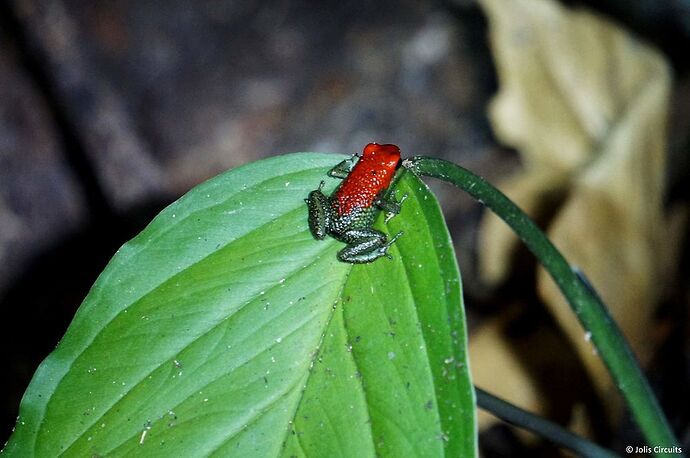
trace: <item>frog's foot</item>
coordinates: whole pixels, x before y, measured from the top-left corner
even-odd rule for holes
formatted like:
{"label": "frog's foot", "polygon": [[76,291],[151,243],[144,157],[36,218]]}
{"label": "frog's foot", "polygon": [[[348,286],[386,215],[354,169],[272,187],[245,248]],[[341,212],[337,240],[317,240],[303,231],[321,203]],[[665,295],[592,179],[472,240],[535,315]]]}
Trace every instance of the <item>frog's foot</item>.
{"label": "frog's foot", "polygon": [[[395,235],[387,242],[385,246],[386,250],[401,237],[404,233],[403,231],[400,231]],[[389,256],[390,259],[390,255],[386,255]]]}
{"label": "frog's foot", "polygon": [[368,263],[384,256],[393,259],[387,252],[391,245],[404,233],[400,232],[388,241],[385,234],[379,231],[372,229],[364,230],[353,230],[346,232],[340,239],[349,244],[339,252],[337,256],[340,261],[351,263]]}
{"label": "frog's foot", "polygon": [[395,200],[395,196],[394,193],[389,196],[385,196],[385,193],[381,193],[374,201],[374,205],[386,212],[386,217],[384,222],[386,223],[396,215],[400,213],[402,204],[408,197],[407,193],[404,194],[399,201]]}
{"label": "frog's foot", "polygon": [[347,177],[353,168],[359,157],[359,154],[355,154],[350,158],[342,161],[330,170],[327,174],[331,177],[343,179]]}
{"label": "frog's foot", "polygon": [[393,258],[389,253],[388,255],[388,250],[392,245],[399,237],[403,235],[403,231],[400,231],[381,247],[377,249],[379,256],[386,256],[387,258],[392,260]]}

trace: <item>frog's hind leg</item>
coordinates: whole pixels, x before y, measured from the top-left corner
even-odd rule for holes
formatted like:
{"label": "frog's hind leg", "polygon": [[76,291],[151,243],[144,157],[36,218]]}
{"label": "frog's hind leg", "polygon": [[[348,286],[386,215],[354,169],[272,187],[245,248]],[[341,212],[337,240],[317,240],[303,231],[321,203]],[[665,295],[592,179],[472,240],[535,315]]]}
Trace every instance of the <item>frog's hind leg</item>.
{"label": "frog's hind leg", "polygon": [[325,238],[327,232],[327,228],[331,223],[331,211],[329,199],[321,190],[324,184],[322,180],[317,190],[311,191],[305,201],[308,207],[308,222],[311,233],[317,240],[321,240]]}
{"label": "frog's hind leg", "polygon": [[346,232],[339,238],[349,245],[338,252],[337,258],[341,261],[351,263],[368,263],[384,256],[393,259],[387,252],[390,247],[402,234],[401,231],[388,241],[385,234],[375,229],[354,229]]}

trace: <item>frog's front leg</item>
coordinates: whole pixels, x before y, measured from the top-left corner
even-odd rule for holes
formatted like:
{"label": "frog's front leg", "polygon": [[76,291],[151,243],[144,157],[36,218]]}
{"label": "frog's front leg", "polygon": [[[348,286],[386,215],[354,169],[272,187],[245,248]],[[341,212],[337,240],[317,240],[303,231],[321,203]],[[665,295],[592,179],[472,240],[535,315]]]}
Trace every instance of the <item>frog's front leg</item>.
{"label": "frog's front leg", "polygon": [[339,251],[337,256],[340,261],[351,263],[366,263],[371,262],[383,256],[392,257],[386,253],[390,247],[403,233],[399,232],[392,238],[388,242],[385,234],[375,229],[353,229],[346,232],[339,237],[340,240],[348,244],[348,246]]}
{"label": "frog's front leg", "polygon": [[308,222],[311,233],[316,239],[320,240],[324,239],[327,233],[327,228],[332,224],[332,211],[330,202],[327,196],[321,190],[324,185],[324,181],[321,181],[319,187],[315,190],[311,192],[305,200],[308,207]]}
{"label": "frog's front leg", "polygon": [[407,199],[408,195],[404,194],[399,201],[395,200],[394,192],[390,195],[386,197],[385,191],[381,191],[374,201],[374,204],[385,212],[386,212],[386,217],[384,222],[388,223],[387,222],[396,215],[400,213],[401,207],[403,202]]}
{"label": "frog's front leg", "polygon": [[352,170],[359,157],[356,153],[350,158],[342,161],[334,167],[328,172],[328,175],[335,178],[345,179],[349,174]]}

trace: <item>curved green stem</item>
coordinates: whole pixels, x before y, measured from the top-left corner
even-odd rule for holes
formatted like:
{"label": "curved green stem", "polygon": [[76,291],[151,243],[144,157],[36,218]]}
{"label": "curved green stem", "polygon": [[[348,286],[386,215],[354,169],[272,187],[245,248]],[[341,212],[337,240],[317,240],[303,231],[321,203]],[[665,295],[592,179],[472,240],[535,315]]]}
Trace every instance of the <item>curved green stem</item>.
{"label": "curved green stem", "polygon": [[591,339],[626,402],[649,445],[670,447],[679,445],[629,346],[603,303],[583,278],[575,273],[570,265],[544,234],[526,214],[501,192],[480,177],[457,165],[444,160],[420,156],[404,160],[404,166],[417,175],[437,178],[448,182],[465,191],[489,208],[507,223],[533,253],[555,281],[582,325],[591,335]]}
{"label": "curved green stem", "polygon": [[580,456],[587,458],[614,458],[618,455],[565,429],[558,425],[532,413],[526,411],[503,400],[475,386],[477,401],[477,406],[487,411],[509,423],[532,432],[546,439],[559,446],[573,451]]}

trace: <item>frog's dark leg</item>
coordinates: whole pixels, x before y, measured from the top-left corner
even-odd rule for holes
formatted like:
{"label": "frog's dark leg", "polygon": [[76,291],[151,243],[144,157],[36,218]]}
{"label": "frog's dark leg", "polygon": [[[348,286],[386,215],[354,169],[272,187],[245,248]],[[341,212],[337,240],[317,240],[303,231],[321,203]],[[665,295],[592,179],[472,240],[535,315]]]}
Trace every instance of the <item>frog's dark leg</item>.
{"label": "frog's dark leg", "polygon": [[394,192],[387,196],[385,195],[385,191],[380,192],[374,201],[374,205],[386,212],[385,222],[387,222],[394,216],[400,212],[402,203],[407,199],[408,195],[404,194],[399,201],[395,200]]}
{"label": "frog's dark leg", "polygon": [[357,159],[359,156],[356,154],[351,157],[351,158],[344,160],[331,169],[328,173],[329,176],[342,179],[346,178],[351,171],[355,164]]}
{"label": "frog's dark leg", "polygon": [[329,200],[328,198],[321,190],[324,185],[322,180],[317,190],[311,191],[305,201],[307,204],[309,213],[308,220],[310,230],[312,234],[316,239],[320,240],[324,239],[327,233],[327,228],[331,224],[332,216],[332,212]]}
{"label": "frog's dark leg", "polygon": [[375,229],[354,229],[346,232],[338,238],[349,245],[338,252],[337,256],[340,261],[351,263],[366,263],[371,262],[383,256],[392,257],[386,253],[390,247],[402,234],[401,231],[388,241],[385,234]]}

